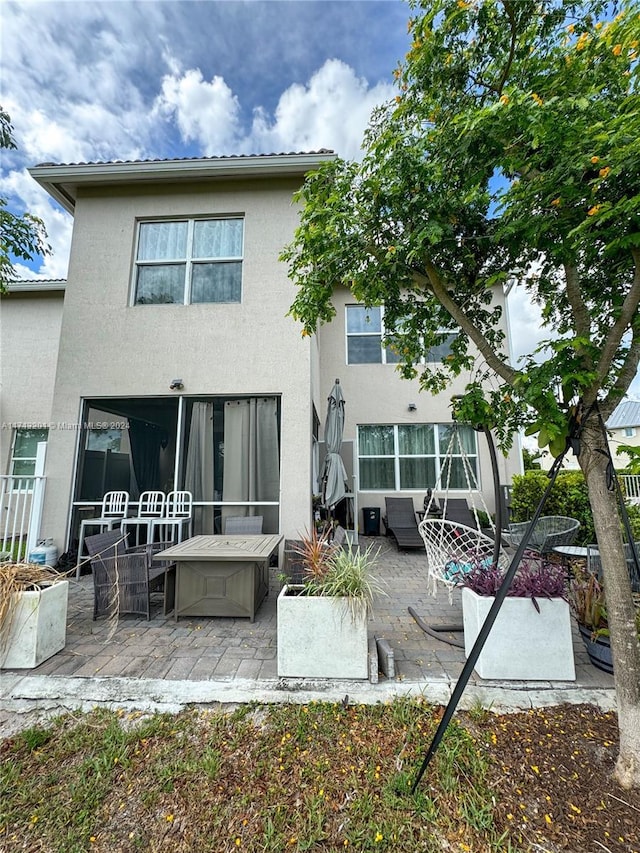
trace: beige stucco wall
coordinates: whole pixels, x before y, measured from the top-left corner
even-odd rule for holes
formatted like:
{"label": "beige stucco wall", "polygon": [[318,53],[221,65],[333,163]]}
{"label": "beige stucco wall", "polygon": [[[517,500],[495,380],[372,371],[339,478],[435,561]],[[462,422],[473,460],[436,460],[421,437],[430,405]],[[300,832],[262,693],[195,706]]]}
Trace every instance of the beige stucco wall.
{"label": "beige stucco wall", "polygon": [[55,375],[63,307],[64,292],[59,289],[48,292],[25,292],[13,291],[0,297],[0,473],[8,473],[14,429],[20,426],[37,425],[50,426]]}
{"label": "beige stucco wall", "polygon": [[[113,195],[106,191],[84,191],[77,202],[52,418],[58,421],[78,421],[81,398],[137,396],[174,396],[168,385],[175,376],[184,380],[183,395],[281,394],[282,401],[281,462],[281,532],[288,536],[309,525],[310,441],[310,343],[286,314],[295,292],[277,255],[292,235],[298,219],[290,198],[297,185],[296,181],[274,179],[250,183],[238,182],[151,188]],[[242,214],[245,218],[242,304],[157,305],[130,306],[130,288],[137,219],[153,217]],[[68,523],[77,436],[73,431],[60,431],[50,437],[47,465],[48,484],[43,526],[61,547]]]}
{"label": "beige stucco wall", "polygon": [[[464,391],[464,386],[472,377],[461,375],[446,393],[436,396],[420,390],[418,380],[406,380],[400,377],[393,364],[368,364],[346,365],[345,305],[357,302],[346,289],[335,295],[336,316],[332,322],[319,328],[321,360],[321,385],[328,395],[336,377],[340,378],[345,400],[345,439],[357,440],[357,425],[366,424],[451,423],[450,398]],[[480,475],[482,497],[490,513],[494,511],[493,483],[489,455],[484,437],[478,434],[478,446],[481,466]],[[512,474],[521,472],[521,459],[519,442],[516,436],[514,448],[507,459],[498,450],[498,464],[501,484],[511,483]],[[384,507],[384,498],[390,491],[358,491],[358,507]],[[416,510],[422,508],[425,490],[403,491],[402,496],[413,495]],[[503,294],[496,292],[495,299],[498,304],[503,303]],[[408,411],[409,403],[416,403],[416,411]],[[482,509],[482,500],[477,500],[476,507]],[[326,413],[325,406],[320,414],[323,421]]]}

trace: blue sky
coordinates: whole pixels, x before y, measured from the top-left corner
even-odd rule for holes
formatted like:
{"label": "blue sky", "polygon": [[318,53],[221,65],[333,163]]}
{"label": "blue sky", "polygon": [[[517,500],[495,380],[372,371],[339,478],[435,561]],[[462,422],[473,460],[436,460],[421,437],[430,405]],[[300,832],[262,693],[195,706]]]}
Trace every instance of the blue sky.
{"label": "blue sky", "polygon": [[55,255],[23,273],[65,278],[72,223],[33,182],[25,168],[36,163],[161,158],[333,148],[345,157],[356,157],[372,107],[393,96],[392,73],[410,43],[406,28],[411,8],[401,0],[199,0],[162,0],[94,2],[52,2],[4,2],[0,8],[2,28],[2,95],[0,101],[12,119],[19,151],[3,155],[3,193],[9,195],[13,208],[33,211],[45,221]]}
{"label": "blue sky", "polygon": [[[25,0],[0,3],[1,103],[12,119],[19,150],[3,153],[0,191],[18,213],[28,210],[44,219],[54,255],[18,270],[23,277],[66,278],[72,221],[40,188],[27,173],[27,167],[44,162],[61,163],[293,151],[332,148],[346,158],[357,158],[372,108],[394,96],[393,71],[410,46],[407,25],[412,9],[402,0],[112,0]],[[515,354],[530,352],[539,338],[539,312],[516,287],[509,300]]]}

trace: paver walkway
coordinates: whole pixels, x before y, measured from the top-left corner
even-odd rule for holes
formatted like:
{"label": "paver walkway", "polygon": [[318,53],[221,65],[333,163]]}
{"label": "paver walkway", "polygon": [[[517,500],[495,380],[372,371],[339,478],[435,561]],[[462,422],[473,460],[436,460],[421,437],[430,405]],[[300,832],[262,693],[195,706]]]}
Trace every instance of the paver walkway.
{"label": "paver walkway", "polygon": [[[429,702],[446,703],[465,662],[464,651],[423,633],[407,610],[410,605],[429,624],[462,623],[459,592],[454,592],[452,604],[445,589],[433,598],[428,591],[424,551],[399,552],[390,539],[361,537],[362,548],[373,542],[381,548],[376,574],[384,584],[387,595],[377,599],[369,634],[387,640],[394,652],[395,676],[392,680],[380,674],[379,683],[278,679],[276,657],[276,600],[280,586],[277,569],[272,569],[270,592],[260,608],[253,624],[247,619],[207,618],[181,618],[178,623],[162,615],[161,605],[154,608],[152,620],[127,616],[110,625],[105,618],[92,621],[92,581],[89,575],[71,583],[66,647],[32,671],[4,671],[0,677],[0,734],[9,714],[40,708],[52,711],[103,704],[142,709],[176,709],[190,703],[261,701],[308,701],[312,698],[336,699],[348,694],[353,701],[385,701],[399,694],[423,695]],[[616,707],[612,677],[591,665],[576,629],[574,641],[577,680],[573,682],[492,682],[473,676],[460,704],[482,703],[495,709],[587,701],[608,708]]]}

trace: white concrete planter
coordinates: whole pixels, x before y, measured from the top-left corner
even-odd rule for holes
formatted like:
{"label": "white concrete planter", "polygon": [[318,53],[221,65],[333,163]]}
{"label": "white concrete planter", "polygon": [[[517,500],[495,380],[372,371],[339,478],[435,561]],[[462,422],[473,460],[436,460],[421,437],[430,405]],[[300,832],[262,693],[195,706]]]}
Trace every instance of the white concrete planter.
{"label": "white concrete planter", "polygon": [[[506,597],[474,668],[479,676],[486,679],[558,680],[575,681],[575,669],[569,604],[561,599],[536,599],[540,608],[539,613],[529,598]],[[493,597],[481,596],[466,587],[462,590],[465,654],[468,657],[493,602]]]}
{"label": "white concrete planter", "polygon": [[278,675],[286,677],[349,679],[368,679],[368,617],[364,608],[354,616],[349,611],[347,601],[343,598],[315,596],[303,596],[292,594],[293,587],[285,585],[277,598],[277,649]]}
{"label": "white concrete planter", "polygon": [[2,634],[0,652],[0,668],[11,669],[35,667],[65,647],[66,638],[67,608],[69,583],[67,579],[42,586],[41,590],[14,593],[14,598],[10,611],[9,629],[6,635]]}

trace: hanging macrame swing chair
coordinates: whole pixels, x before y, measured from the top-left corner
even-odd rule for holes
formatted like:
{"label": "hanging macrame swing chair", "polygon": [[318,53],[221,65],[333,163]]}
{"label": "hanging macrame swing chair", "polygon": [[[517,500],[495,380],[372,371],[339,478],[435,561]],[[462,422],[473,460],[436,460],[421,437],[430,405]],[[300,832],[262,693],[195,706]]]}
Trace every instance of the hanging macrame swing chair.
{"label": "hanging macrame swing chair", "polygon": [[[457,423],[454,422],[449,444],[440,468],[439,477],[426,505],[424,519],[417,525],[425,546],[428,570],[428,587],[432,595],[436,595],[438,582],[448,587],[450,598],[453,589],[460,581],[464,574],[476,566],[491,565],[494,559],[495,545],[494,539],[480,531],[480,521],[473,495],[478,495],[485,515],[495,536],[495,526],[479,489],[476,475],[471,466]],[[470,511],[475,522],[475,528],[467,524],[447,518],[453,463],[459,463],[464,473],[466,489],[470,497]],[[498,560],[499,565],[506,570],[510,562],[508,556],[500,549]],[[434,517],[437,505],[436,491],[444,491],[441,506],[440,517]]]}

